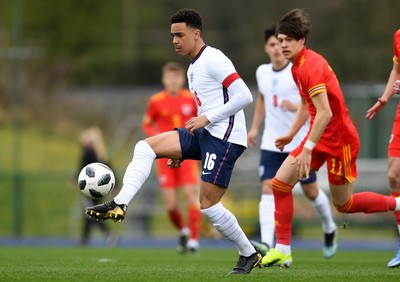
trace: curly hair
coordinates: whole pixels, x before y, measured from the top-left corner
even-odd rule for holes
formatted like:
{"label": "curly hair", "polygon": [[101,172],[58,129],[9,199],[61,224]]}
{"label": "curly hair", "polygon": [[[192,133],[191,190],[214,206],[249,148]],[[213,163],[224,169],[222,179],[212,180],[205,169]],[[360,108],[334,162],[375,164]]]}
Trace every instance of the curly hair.
{"label": "curly hair", "polygon": [[202,18],[200,14],[196,11],[192,9],[181,9],[171,17],[171,24],[178,23],[186,23],[189,27],[193,28],[198,29],[202,32]]}
{"label": "curly hair", "polygon": [[284,34],[297,40],[303,38],[307,38],[311,28],[311,23],[310,23],[308,14],[306,14],[304,10],[300,9],[293,9],[281,18],[277,24],[276,35],[280,34]]}

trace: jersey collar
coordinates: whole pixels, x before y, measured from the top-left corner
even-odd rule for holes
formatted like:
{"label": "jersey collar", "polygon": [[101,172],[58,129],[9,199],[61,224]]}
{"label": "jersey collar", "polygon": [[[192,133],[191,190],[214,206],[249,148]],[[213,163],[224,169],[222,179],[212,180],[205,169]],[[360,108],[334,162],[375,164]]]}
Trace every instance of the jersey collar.
{"label": "jersey collar", "polygon": [[196,60],[200,57],[202,53],[208,45],[206,43],[200,50],[198,54],[196,56],[192,61],[191,64],[194,64]]}
{"label": "jersey collar", "polygon": [[304,46],[297,56],[295,63],[295,66],[301,66],[304,62],[305,58],[304,58],[306,50],[307,50],[305,46]]}

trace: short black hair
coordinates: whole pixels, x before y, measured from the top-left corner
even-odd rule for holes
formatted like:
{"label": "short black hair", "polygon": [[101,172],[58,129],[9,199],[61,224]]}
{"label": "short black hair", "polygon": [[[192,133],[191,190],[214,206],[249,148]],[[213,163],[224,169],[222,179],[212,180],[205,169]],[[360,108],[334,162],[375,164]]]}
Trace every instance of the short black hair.
{"label": "short black hair", "polygon": [[271,36],[276,36],[276,32],[275,34],[276,28],[276,24],[273,24],[271,25],[267,28],[264,30],[264,38],[265,42],[267,42]]}
{"label": "short black hair", "polygon": [[308,14],[306,14],[304,10],[300,9],[293,9],[281,18],[277,24],[276,34],[284,34],[297,40],[303,38],[307,38],[311,28],[311,23],[310,23]]}
{"label": "short black hair", "polygon": [[196,11],[192,9],[181,9],[171,17],[171,24],[176,23],[186,23],[187,25],[188,26],[199,30],[202,31],[202,18],[200,14]]}

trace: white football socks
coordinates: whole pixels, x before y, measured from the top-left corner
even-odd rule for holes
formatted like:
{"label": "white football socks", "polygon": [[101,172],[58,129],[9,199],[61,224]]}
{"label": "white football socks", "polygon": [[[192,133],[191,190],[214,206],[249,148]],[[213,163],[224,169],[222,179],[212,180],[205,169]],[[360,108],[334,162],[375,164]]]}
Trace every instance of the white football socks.
{"label": "white football socks", "polygon": [[275,235],[275,230],[274,213],[275,209],[274,196],[271,194],[262,194],[261,199],[259,203],[259,217],[261,237],[261,242],[268,244],[269,247],[273,247]]}
{"label": "white football socks", "polygon": [[280,252],[284,254],[284,255],[288,255],[291,254],[291,246],[289,245],[280,244],[276,244],[275,249]]}
{"label": "white football socks", "polygon": [[396,205],[394,211],[400,211],[400,197],[395,197]]}
{"label": "white football socks", "polygon": [[156,155],[150,146],[143,140],[141,140],[136,144],[132,160],[129,164],[126,170],[125,174],[123,178],[123,185],[119,193],[114,199],[115,203],[128,205],[137,192],[139,191],[143,184],[150,174],[152,165],[156,157]]}
{"label": "white football socks", "polygon": [[202,214],[204,214],[218,231],[226,238],[231,241],[235,243],[240,255],[247,257],[255,253],[255,249],[251,244],[247,237],[239,225],[236,217],[219,202],[215,205],[209,208],[205,209],[201,209]]}
{"label": "white football socks", "polygon": [[328,198],[324,191],[319,188],[318,187],[319,192],[318,195],[314,201],[312,202],[313,206],[321,220],[323,232],[329,234],[336,230],[336,225],[333,219],[331,209],[330,203]]}

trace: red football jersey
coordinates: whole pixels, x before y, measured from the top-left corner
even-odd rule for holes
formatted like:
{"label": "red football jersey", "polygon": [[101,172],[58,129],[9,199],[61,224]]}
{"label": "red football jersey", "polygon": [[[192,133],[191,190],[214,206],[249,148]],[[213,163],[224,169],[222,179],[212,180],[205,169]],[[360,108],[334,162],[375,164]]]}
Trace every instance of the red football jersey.
{"label": "red football jersey", "polygon": [[294,80],[298,87],[301,95],[305,99],[310,115],[310,130],[316,114],[316,109],[311,100],[313,96],[323,92],[327,92],[330,106],[333,115],[321,137],[316,147],[323,150],[326,149],[339,148],[345,144],[350,143],[354,138],[358,138],[358,134],[349,116],[347,107],[345,104],[344,98],[336,76],[326,60],[320,55],[315,52],[304,47],[298,56],[295,63],[292,68],[292,73]]}
{"label": "red football jersey", "polygon": [[396,64],[400,64],[400,29],[399,29],[395,32],[394,37],[394,43],[393,47],[394,51],[394,56],[393,60]]}
{"label": "red football jersey", "polygon": [[[398,103],[396,114],[394,121],[392,130],[389,142],[388,151],[388,156],[391,157],[400,157],[400,103]],[[393,47],[393,54],[394,52],[393,60],[394,64],[400,64],[400,29],[399,29],[395,32],[394,36]]]}
{"label": "red football jersey", "polygon": [[143,129],[147,135],[152,136],[162,132],[173,130],[175,128],[184,127],[186,121],[197,115],[197,106],[190,91],[184,88],[177,96],[173,96],[165,90],[155,94],[149,100],[147,111],[143,120]]}

